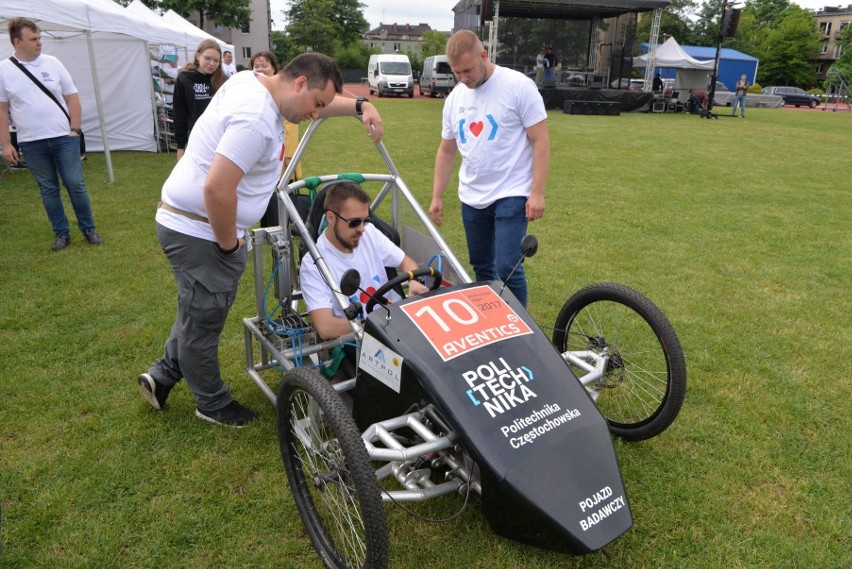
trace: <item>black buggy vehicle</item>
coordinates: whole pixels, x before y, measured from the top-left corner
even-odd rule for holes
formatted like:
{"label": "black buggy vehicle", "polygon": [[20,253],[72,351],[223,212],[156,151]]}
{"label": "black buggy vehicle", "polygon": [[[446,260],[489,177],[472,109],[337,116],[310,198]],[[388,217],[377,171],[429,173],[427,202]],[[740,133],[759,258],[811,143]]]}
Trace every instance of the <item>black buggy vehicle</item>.
{"label": "black buggy vehicle", "polygon": [[[661,311],[643,295],[625,286],[604,282],[583,288],[565,302],[549,339],[501,281],[474,283],[401,178],[383,145],[377,145],[389,174],[324,174],[285,184],[323,120],[311,123],[278,187],[280,226],[251,231],[257,314],[244,319],[247,372],[275,406],[281,454],[294,499],[314,547],[329,567],[387,567],[390,554],[385,503],[420,502],[448,494],[478,495],[489,526],[499,535],[537,546],[580,554],[599,550],[630,528],[633,522],[612,440],[613,435],[632,442],[653,437],[667,428],[679,412],[686,390],[685,361],[677,336]],[[396,276],[373,293],[358,290],[359,276],[350,271],[335,281],[315,245],[325,186],[343,178],[377,189],[370,211],[379,226],[421,265],[418,270]],[[298,268],[301,257],[310,254],[351,323],[351,334],[325,342],[313,330],[301,296]],[[415,277],[424,277],[431,291],[387,305],[383,295]],[[529,235],[522,244],[524,258],[535,254],[536,240]],[[262,373],[280,380],[277,390],[269,386]]]}

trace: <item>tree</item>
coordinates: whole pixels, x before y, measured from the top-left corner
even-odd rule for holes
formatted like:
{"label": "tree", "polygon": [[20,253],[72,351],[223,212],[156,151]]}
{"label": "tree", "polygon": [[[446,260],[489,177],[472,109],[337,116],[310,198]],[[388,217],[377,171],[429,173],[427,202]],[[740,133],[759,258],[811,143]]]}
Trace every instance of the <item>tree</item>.
{"label": "tree", "polygon": [[[691,16],[696,12],[696,4],[694,0],[674,0],[662,10],[659,41],[664,36],[673,36],[680,44],[686,44],[689,37],[691,26]],[[637,46],[634,46],[634,52],[639,54],[638,43],[648,42],[650,37],[650,31],[653,18],[653,12],[643,12],[640,16],[636,29]]]}
{"label": "tree", "polygon": [[790,5],[781,15],[775,26],[771,29],[766,38],[766,46],[762,57],[759,72],[759,83],[766,85],[776,84],[809,87],[816,83],[815,67],[811,60],[818,55],[822,39],[817,30],[812,13],[795,5]]}
{"label": "tree", "polygon": [[767,25],[772,25],[790,5],[789,0],[747,0],[745,5],[744,12],[749,13],[754,16],[755,20],[760,24]]}
{"label": "tree", "polygon": [[368,24],[363,15],[363,4],[357,0],[289,0],[289,9],[285,12],[288,23],[287,33],[294,44],[301,47],[306,51],[317,51],[333,57],[337,49],[345,48],[361,40],[362,34],[368,29]]}
{"label": "tree", "polygon": [[420,47],[420,54],[423,59],[430,56],[445,54],[446,50],[447,36],[439,31],[430,30],[423,33],[423,43]]}
{"label": "tree", "polygon": [[[152,9],[164,12],[170,9],[184,17],[188,17],[195,12],[199,13],[201,25],[206,20],[211,21],[215,25],[221,25],[227,27],[242,28],[248,26],[251,21],[251,10],[249,6],[251,0],[142,0],[145,5]],[[131,0],[114,0],[118,3],[126,6]]]}

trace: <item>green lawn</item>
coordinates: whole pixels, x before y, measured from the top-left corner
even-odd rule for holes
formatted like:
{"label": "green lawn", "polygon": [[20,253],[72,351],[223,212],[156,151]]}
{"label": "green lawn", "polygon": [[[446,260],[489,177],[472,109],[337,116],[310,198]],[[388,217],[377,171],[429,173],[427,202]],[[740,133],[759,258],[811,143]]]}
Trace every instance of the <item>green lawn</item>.
{"label": "green lawn", "polygon": [[[636,525],[621,538],[595,555],[573,557],[520,545],[491,534],[477,499],[451,524],[431,525],[388,505],[392,562],[394,567],[725,567],[852,567],[850,496],[852,475],[851,393],[852,193],[852,113],[749,109],[747,119],[704,120],[689,115],[639,114],[605,117],[549,113],[552,157],[545,218],[530,225],[540,242],[539,254],[528,262],[531,313],[546,330],[570,293],[594,281],[617,281],[641,290],[663,309],[679,334],[687,357],[689,386],[683,411],[670,429],[654,440],[616,446]],[[67,251],[51,253],[52,233],[28,172],[10,172],[0,180],[0,491],[3,512],[1,567],[319,567],[290,495],[278,452],[273,408],[245,373],[241,319],[254,313],[253,286],[248,272],[223,337],[220,361],[237,399],[260,412],[260,421],[243,431],[220,428],[196,419],[189,389],[177,386],[164,413],[155,412],[139,397],[135,376],[159,355],[175,310],[175,285],[154,233],[153,210],[175,156],[124,152],[113,154],[116,182],[108,185],[102,155],[91,154],[85,172],[104,246],[92,248],[76,231]],[[439,138],[441,101],[377,100],[387,124],[386,144],[404,179],[426,206],[430,197],[433,156]],[[304,161],[306,174],[381,170],[378,155],[351,118],[326,123]],[[457,202],[450,190],[444,235],[466,261]],[[447,497],[414,509],[433,518],[450,516],[463,500]]]}

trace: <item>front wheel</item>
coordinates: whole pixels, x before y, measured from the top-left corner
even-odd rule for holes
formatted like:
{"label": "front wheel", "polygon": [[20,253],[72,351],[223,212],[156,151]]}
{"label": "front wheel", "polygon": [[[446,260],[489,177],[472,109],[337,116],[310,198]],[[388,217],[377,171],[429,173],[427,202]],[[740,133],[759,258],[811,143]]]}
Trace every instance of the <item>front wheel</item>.
{"label": "front wheel", "polygon": [[583,288],[568,299],[556,319],[553,342],[588,391],[607,420],[612,434],[628,441],[644,440],[660,434],[674,421],[683,403],[686,389],[686,367],[683,352],[674,329],[660,310],[642,294],[626,286],[610,283],[599,283]]}
{"label": "front wheel", "polygon": [[809,107],[812,108],[816,108],[816,107],[818,104],[819,103],[815,100],[811,100],[809,104]]}
{"label": "front wheel", "polygon": [[285,374],[279,387],[277,403],[277,424],[280,449],[295,502],[313,545],[327,566],[338,568],[386,568],[388,564],[388,528],[378,483],[362,439],[346,405],[326,380],[317,371],[306,368],[297,368]]}

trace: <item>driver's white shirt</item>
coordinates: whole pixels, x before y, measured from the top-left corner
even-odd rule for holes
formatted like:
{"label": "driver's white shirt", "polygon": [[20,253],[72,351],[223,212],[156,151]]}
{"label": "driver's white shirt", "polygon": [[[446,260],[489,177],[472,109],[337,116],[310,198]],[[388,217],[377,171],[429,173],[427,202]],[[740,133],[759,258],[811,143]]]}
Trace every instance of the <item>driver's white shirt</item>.
{"label": "driver's white shirt", "polygon": [[[398,267],[403,261],[405,253],[376,228],[369,223],[357,246],[352,253],[346,253],[339,250],[328,240],[323,232],[317,241],[317,247],[329,268],[334,281],[332,285],[339,290],[340,279],[346,270],[354,268],[359,271],[361,278],[360,287],[371,294],[387,281],[385,267]],[[318,309],[331,308],[335,317],[344,317],[329,286],[325,283],[311,256],[307,254],[301,263],[300,278],[302,292],[309,312]],[[370,297],[359,291],[352,298],[360,301],[365,307]],[[391,290],[385,297],[392,302],[399,300],[399,296]]]}

